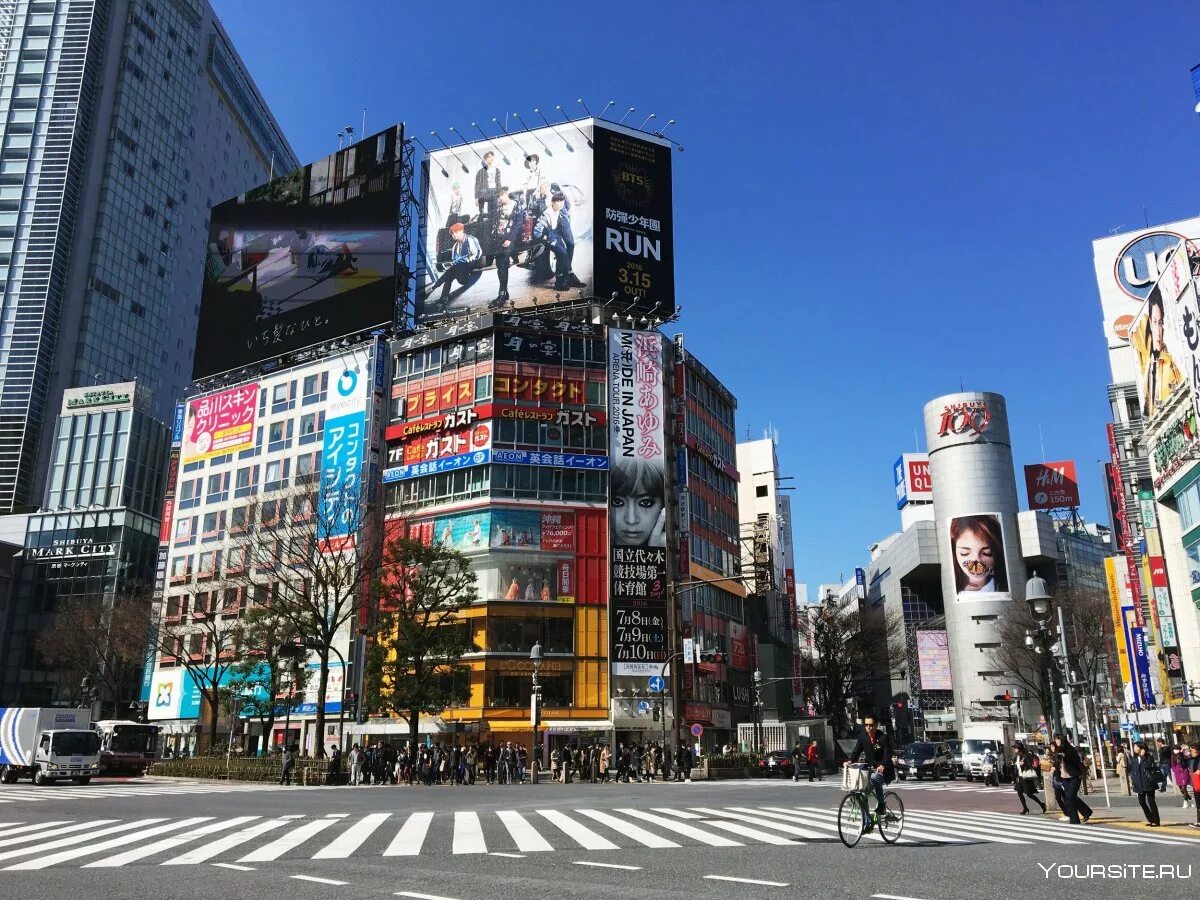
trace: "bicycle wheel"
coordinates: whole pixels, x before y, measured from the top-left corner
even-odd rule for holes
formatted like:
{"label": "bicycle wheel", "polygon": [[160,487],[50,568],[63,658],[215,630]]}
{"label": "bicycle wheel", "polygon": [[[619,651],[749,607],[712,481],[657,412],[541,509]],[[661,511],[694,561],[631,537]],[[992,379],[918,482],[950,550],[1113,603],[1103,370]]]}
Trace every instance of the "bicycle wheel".
{"label": "bicycle wheel", "polygon": [[847,793],[842,799],[838,812],[838,833],[843,844],[848,848],[854,848],[862,837],[866,820],[866,810],[862,796],[856,793]]}
{"label": "bicycle wheel", "polygon": [[900,837],[903,830],[904,820],[904,806],[900,797],[894,792],[890,791],[884,794],[885,812],[879,818],[879,832],[885,842],[891,844],[896,842]]}

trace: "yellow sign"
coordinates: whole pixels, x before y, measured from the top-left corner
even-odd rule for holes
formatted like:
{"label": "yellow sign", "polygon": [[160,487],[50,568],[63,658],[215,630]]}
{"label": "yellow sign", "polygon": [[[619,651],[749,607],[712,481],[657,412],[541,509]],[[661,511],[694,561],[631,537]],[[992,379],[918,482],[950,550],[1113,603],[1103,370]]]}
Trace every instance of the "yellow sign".
{"label": "yellow sign", "polygon": [[1109,557],[1104,560],[1114,631],[1114,642],[1116,646],[1122,684],[1133,684],[1128,652],[1125,639],[1125,620],[1123,615],[1117,563],[1120,559],[1123,568],[1123,557]]}

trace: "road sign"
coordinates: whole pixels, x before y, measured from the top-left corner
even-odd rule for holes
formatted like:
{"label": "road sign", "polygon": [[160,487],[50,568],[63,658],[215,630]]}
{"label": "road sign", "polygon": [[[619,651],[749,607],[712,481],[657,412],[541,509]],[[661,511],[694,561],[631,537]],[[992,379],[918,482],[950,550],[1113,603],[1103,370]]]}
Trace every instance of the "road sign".
{"label": "road sign", "polygon": [[1135,725],[1132,723],[1122,723],[1120,727],[1122,731],[1131,731],[1135,729]]}
{"label": "road sign", "polygon": [[665,680],[660,676],[656,675],[649,678],[648,686],[650,691],[657,693],[662,692],[665,688]]}
{"label": "road sign", "polygon": [[638,710],[642,712],[648,711],[650,709],[650,705],[649,701],[645,700],[640,700],[638,703]]}
{"label": "road sign", "polygon": [[703,726],[699,723],[694,723],[691,727],[690,731],[693,737],[698,738],[702,736],[704,730]]}

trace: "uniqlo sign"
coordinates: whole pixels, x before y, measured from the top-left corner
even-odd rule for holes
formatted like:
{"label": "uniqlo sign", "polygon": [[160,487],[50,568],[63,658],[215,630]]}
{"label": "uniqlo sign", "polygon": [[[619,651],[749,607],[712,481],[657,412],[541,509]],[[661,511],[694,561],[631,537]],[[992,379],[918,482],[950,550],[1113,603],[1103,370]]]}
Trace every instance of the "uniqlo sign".
{"label": "uniqlo sign", "polygon": [[928,453],[904,453],[895,463],[894,470],[897,501],[897,508],[903,508],[908,502],[933,502],[933,496]]}
{"label": "uniqlo sign", "polygon": [[1075,463],[1069,460],[1036,464],[1024,466],[1029,510],[1041,510],[1078,507],[1080,502]]}

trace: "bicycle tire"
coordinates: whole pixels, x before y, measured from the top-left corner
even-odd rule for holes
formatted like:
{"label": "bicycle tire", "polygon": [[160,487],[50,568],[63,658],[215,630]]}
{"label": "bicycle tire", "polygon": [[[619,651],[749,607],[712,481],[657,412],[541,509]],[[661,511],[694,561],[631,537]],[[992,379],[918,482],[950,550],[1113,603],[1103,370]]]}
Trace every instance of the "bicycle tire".
{"label": "bicycle tire", "polygon": [[839,805],[838,814],[838,832],[841,842],[848,848],[854,848],[859,842],[864,832],[864,824],[866,820],[866,810],[865,803],[861,795],[852,792],[846,794]]}
{"label": "bicycle tire", "polygon": [[903,831],[904,821],[904,808],[903,801],[895,792],[889,791],[884,794],[885,814],[879,817],[879,831],[882,838],[887,844],[893,844],[898,841]]}

